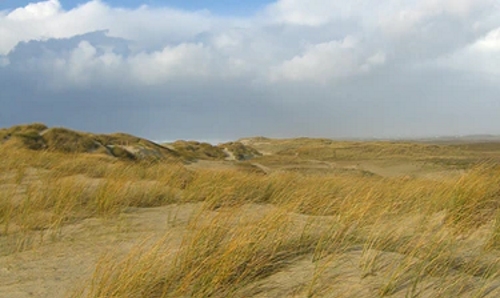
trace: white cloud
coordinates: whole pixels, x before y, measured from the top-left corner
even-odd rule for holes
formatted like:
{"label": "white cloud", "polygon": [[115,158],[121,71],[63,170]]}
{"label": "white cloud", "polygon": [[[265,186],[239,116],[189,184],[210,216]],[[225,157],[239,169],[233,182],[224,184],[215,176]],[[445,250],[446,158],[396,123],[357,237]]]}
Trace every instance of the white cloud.
{"label": "white cloud", "polygon": [[474,50],[481,52],[495,52],[500,55],[500,28],[497,28],[497,29],[490,31],[485,37],[480,39],[471,46]]}
{"label": "white cloud", "polygon": [[[239,78],[244,76],[250,82],[299,81],[324,84],[359,76],[369,75],[374,69],[396,64],[400,67],[437,60],[442,61],[442,57],[470,48],[469,59],[480,59],[481,51],[490,51],[499,48],[499,30],[492,30],[500,25],[500,14],[493,9],[498,6],[493,0],[430,0],[386,1],[382,3],[374,0],[331,1],[323,0],[280,0],[267,6],[264,10],[254,16],[243,18],[220,17],[207,11],[186,11],[169,8],[155,8],[144,6],[134,9],[115,8],[99,0],[93,0],[70,10],[64,10],[58,0],[49,0],[31,4],[0,15],[0,55],[7,55],[1,62],[5,68],[11,60],[7,54],[20,42],[34,40],[43,41],[51,38],[70,39],[74,36],[98,30],[106,30],[108,36],[127,40],[130,52],[126,54],[115,49],[112,44],[102,44],[97,41],[84,41],[68,50],[46,49],[47,53],[38,57],[26,57],[31,68],[44,71],[57,82],[65,82],[67,88],[74,86],[82,87],[101,82],[122,82],[128,79],[132,85],[160,85],[169,81]],[[491,32],[484,36],[485,29]]]}
{"label": "white cloud", "polygon": [[58,0],[48,0],[50,1],[35,3],[29,3],[26,7],[18,8],[13,11],[7,15],[7,20],[18,21],[43,20],[54,16],[61,12],[61,6]]}
{"label": "white cloud", "polygon": [[[161,74],[167,75],[158,65],[147,61],[176,54],[184,64],[193,59],[183,59],[179,51],[187,51],[185,55],[218,60],[209,67],[227,74],[239,74],[243,72],[253,71],[254,75],[264,77],[272,76],[296,80],[305,79],[310,80],[350,76],[368,71],[376,65],[391,63],[392,57],[426,58],[457,50],[456,46],[466,46],[469,41],[463,41],[464,36],[473,35],[483,24],[485,13],[494,13],[495,4],[494,0],[463,0],[387,1],[382,3],[371,0],[334,1],[320,0],[280,0],[267,6],[263,13],[249,18],[224,18],[215,16],[206,11],[185,11],[168,8],[154,8],[143,6],[136,9],[114,8],[98,0],[92,0],[71,10],[63,10],[58,0],[51,0],[30,4],[0,17],[0,55],[9,53],[19,41],[44,40],[51,38],[69,38],[73,36],[99,30],[107,30],[109,36],[131,40],[129,47],[138,58]],[[365,41],[347,50],[339,40],[347,36],[355,36]],[[199,69],[175,72],[183,76],[207,71],[208,63]],[[296,25],[313,27],[310,38],[299,30],[293,31]],[[290,32],[284,40],[279,31],[268,31],[269,26]],[[204,54],[194,54],[192,47],[186,44],[198,45],[203,48]],[[456,17],[461,20],[458,27],[449,17]],[[132,68],[138,71],[146,72],[143,66]],[[344,30],[340,25],[344,23],[352,24]],[[443,34],[447,34],[447,39],[443,46]],[[116,61],[127,62],[128,56]],[[233,68],[221,71],[222,66]],[[276,65],[281,65],[282,71],[276,69]],[[303,44],[311,45],[304,50]],[[481,10],[481,15],[472,15]]]}
{"label": "white cloud", "polygon": [[127,61],[130,66],[134,79],[149,85],[156,85],[170,80],[174,78],[182,78],[187,76],[192,78],[199,77],[204,77],[210,75],[210,65],[212,61],[212,57],[209,49],[200,44],[181,44],[174,47],[166,47],[161,51],[150,53],[141,53],[132,57]]}
{"label": "white cloud", "polygon": [[333,17],[348,14],[347,8],[345,9],[346,5],[339,1],[330,1],[312,0],[308,1],[298,0],[281,0],[268,6],[266,12],[271,20],[274,22],[311,26],[320,26],[329,22]]}
{"label": "white cloud", "polygon": [[241,45],[241,41],[240,37],[234,34],[228,33],[223,33],[214,37],[213,42],[214,46],[219,49],[224,50],[229,50],[237,48]]}
{"label": "white cloud", "polygon": [[[466,47],[460,49],[448,56],[441,58],[436,62],[440,67],[468,72],[475,72],[484,78],[491,79],[496,79],[496,76],[500,75],[500,28],[488,32],[484,37],[480,38]],[[495,77],[488,77],[492,75]]]}
{"label": "white cloud", "polygon": [[457,16],[461,17],[465,17],[475,11],[484,9],[491,6],[495,4],[495,0],[424,0],[421,5],[423,10],[427,12],[427,14],[437,14],[446,13]]}
{"label": "white cloud", "polygon": [[460,22],[471,27],[479,27],[479,24],[484,21],[484,18],[494,13],[496,4],[495,0],[426,0],[422,1],[386,1],[381,8],[372,7],[375,21],[374,25],[379,26],[385,33],[395,37],[424,31],[431,26],[435,26],[441,22],[457,22],[449,25],[459,29],[456,27]]}
{"label": "white cloud", "polygon": [[85,40],[78,43],[76,48],[62,56],[52,52],[46,52],[42,56],[30,59],[30,69],[36,69],[40,72],[47,74],[44,80],[48,86],[57,89],[85,88],[97,84],[105,83],[111,86],[119,86],[125,84],[129,86],[160,85],[171,81],[201,78],[217,74],[211,74],[212,68],[211,64],[213,59],[209,50],[201,44],[183,44],[171,47],[166,47],[160,51],[148,52],[142,52],[127,56],[115,53],[109,48],[96,46]]}
{"label": "white cloud", "polygon": [[339,20],[356,19],[364,23],[368,26],[378,23],[382,23],[389,25],[409,27],[426,18],[441,15],[451,15],[461,17],[466,17],[475,11],[490,8],[496,3],[495,0],[402,0],[383,1],[373,0],[357,0],[345,1],[335,0],[331,1],[319,0],[280,0],[267,7],[266,14],[271,22],[310,26],[322,26],[334,20]]}
{"label": "white cloud", "polygon": [[46,73],[43,79],[45,86],[57,89],[86,88],[94,84],[99,84],[103,82],[107,84],[113,84],[128,77],[125,67],[123,57],[108,50],[104,50],[101,54],[102,49],[96,47],[87,41],[81,41],[76,47],[64,55],[57,56],[55,53],[47,52],[36,58],[30,59],[30,69],[36,69],[41,73]]}
{"label": "white cloud", "polygon": [[50,0],[43,2],[35,3],[15,10],[3,16],[0,15],[0,54],[6,54],[13,49],[18,42],[33,40],[44,40],[50,38],[66,38],[94,31],[107,30],[110,36],[125,38],[136,41],[139,48],[150,47],[160,47],[169,42],[182,42],[188,39],[192,39],[198,34],[210,30],[213,19],[207,12],[187,12],[179,10],[166,8],[150,8],[146,6],[131,10],[111,7],[98,0],[93,0],[68,11],[62,10],[58,0]]}
{"label": "white cloud", "polygon": [[348,77],[368,72],[372,67],[381,65],[385,63],[385,54],[381,52],[375,53],[369,56],[363,53],[361,44],[354,38],[349,36],[340,41],[332,41],[309,46],[304,53],[284,62],[278,67],[274,69],[271,75],[271,80],[308,81],[318,81],[324,83],[340,78]]}

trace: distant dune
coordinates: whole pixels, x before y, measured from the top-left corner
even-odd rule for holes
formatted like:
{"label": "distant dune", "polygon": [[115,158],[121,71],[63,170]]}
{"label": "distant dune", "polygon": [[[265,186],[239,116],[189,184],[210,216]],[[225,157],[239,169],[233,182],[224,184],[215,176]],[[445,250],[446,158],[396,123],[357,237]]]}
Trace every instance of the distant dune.
{"label": "distant dune", "polygon": [[0,145],[15,148],[23,148],[33,150],[44,150],[68,153],[80,153],[103,154],[123,159],[178,159],[182,161],[209,160],[223,160],[229,158],[233,158],[237,160],[245,160],[261,154],[257,151],[238,142],[231,142],[215,146],[208,143],[202,143],[195,141],[179,141],[162,145],[146,139],[123,133],[105,134],[97,134],[76,131],[65,128],[50,128],[40,122],[31,124],[19,125],[8,128],[0,129]]}

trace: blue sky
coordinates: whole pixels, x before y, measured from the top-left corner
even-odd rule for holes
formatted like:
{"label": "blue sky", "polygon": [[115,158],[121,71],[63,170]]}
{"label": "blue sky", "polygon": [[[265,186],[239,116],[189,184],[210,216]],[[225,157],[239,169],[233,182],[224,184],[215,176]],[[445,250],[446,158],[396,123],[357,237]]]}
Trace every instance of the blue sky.
{"label": "blue sky", "polygon": [[[385,1],[363,0],[278,0],[268,3],[261,1],[166,1],[147,2],[87,0],[79,3],[61,0],[36,0],[28,6],[24,1],[0,0],[1,7],[10,9],[0,12],[0,127],[32,122],[43,122],[51,126],[63,126],[84,131],[103,132],[123,131],[156,140],[190,139],[223,140],[259,135],[272,137],[315,136],[338,138],[381,137],[413,137],[479,134],[500,134],[500,4],[495,0],[400,0]],[[147,8],[138,8],[141,3],[149,4]]]}
{"label": "blue sky", "polygon": [[[207,9],[216,14],[229,15],[250,15],[261,9],[272,1],[260,0],[239,1],[237,0],[219,0],[215,1],[199,0],[145,0],[141,1],[135,0],[110,0],[106,1],[102,1],[114,6],[134,8],[143,5],[147,5],[155,7],[167,6],[172,7],[189,10],[198,10]],[[0,0],[0,9],[11,9],[24,6],[33,2],[38,2],[35,0]],[[88,1],[76,0],[62,0],[61,3],[65,9],[70,9]]]}

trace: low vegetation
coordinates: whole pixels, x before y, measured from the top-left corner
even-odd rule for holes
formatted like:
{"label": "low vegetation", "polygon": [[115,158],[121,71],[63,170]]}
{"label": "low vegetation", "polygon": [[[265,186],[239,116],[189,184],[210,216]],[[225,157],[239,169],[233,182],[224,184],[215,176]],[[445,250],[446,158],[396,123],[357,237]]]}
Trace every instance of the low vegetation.
{"label": "low vegetation", "polygon": [[120,133],[107,135],[101,135],[75,131],[64,128],[49,128],[43,124],[33,124],[14,126],[10,128],[0,130],[0,145],[5,148],[39,150],[67,153],[83,153],[104,154],[124,159],[150,159],[171,160],[180,159],[181,157],[178,153],[174,151],[150,141],[130,135]]}
{"label": "low vegetation", "polygon": [[220,144],[219,147],[224,149],[225,150],[226,150],[232,154],[236,160],[248,160],[262,155],[260,152],[253,148],[249,146],[246,146],[240,142],[227,142],[229,143]]}
{"label": "low vegetation", "polygon": [[[94,273],[70,295],[77,297],[413,297],[497,297],[500,293],[500,166],[495,162],[496,146],[437,145],[401,143],[353,143],[300,139],[295,141],[259,139],[226,145],[235,155],[254,157],[242,164],[234,160],[234,168],[187,168],[183,159],[142,159],[118,158],[106,153],[72,152],[0,146],[2,161],[0,165],[0,250],[3,255],[19,253],[40,245],[31,240],[38,231],[49,231],[56,245],[64,227],[89,218],[102,218],[109,221],[118,220],[123,213],[131,210],[169,205],[186,206],[194,204],[200,206],[181,227],[173,224],[166,234],[152,240],[144,239],[131,248],[107,253],[97,262]],[[441,175],[381,175],[340,163],[354,160],[358,162],[427,162],[426,171],[436,171]],[[205,157],[216,165],[228,156],[218,155],[217,146],[192,142],[178,142],[171,151],[192,161]],[[46,131],[42,126],[21,131],[3,131],[4,139],[33,130]],[[117,140],[88,137],[102,144],[119,145]],[[469,161],[460,165],[441,163],[444,159]],[[55,147],[61,136],[53,136],[48,144]],[[54,130],[62,135],[67,137],[67,130]],[[336,155],[332,155],[331,148],[339,148]],[[260,157],[259,149],[267,154]]]}
{"label": "low vegetation", "polygon": [[211,160],[224,160],[227,156],[221,148],[212,145],[208,143],[193,141],[184,141],[180,140],[168,145],[173,146],[173,149],[180,153],[182,156],[191,161],[194,161],[198,159]]}
{"label": "low vegetation", "polygon": [[239,142],[233,142],[223,143],[216,146],[208,143],[193,141],[184,141],[180,140],[166,145],[170,146],[181,155],[181,156],[190,161],[203,160],[219,160],[232,159],[241,161],[248,160],[261,155],[261,153],[252,147],[246,146]]}

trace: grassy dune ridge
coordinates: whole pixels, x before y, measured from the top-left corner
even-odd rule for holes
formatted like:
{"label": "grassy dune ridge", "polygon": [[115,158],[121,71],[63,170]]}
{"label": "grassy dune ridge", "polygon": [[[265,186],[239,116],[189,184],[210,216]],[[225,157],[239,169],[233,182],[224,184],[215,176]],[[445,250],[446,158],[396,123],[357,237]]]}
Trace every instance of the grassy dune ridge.
{"label": "grassy dune ridge", "polygon": [[[107,252],[97,263],[93,275],[69,292],[72,297],[342,297],[496,297],[500,292],[500,167],[495,161],[498,151],[494,145],[442,145],[380,142],[348,144],[352,151],[347,150],[346,143],[323,140],[273,140],[261,138],[240,142],[265,154],[245,162],[212,160],[206,162],[214,167],[193,168],[181,159],[158,160],[117,158],[109,154],[79,153],[1,146],[0,181],[0,255],[18,254],[48,244],[56,245],[65,232],[64,227],[92,218],[114,221],[135,210],[165,206],[199,206],[183,224],[167,226],[166,234],[154,239],[143,239],[125,251]],[[440,176],[399,175],[385,176],[345,165],[358,155],[360,161],[426,162],[426,169],[439,170]],[[247,170],[256,164],[267,169],[266,173]],[[332,146],[345,151],[332,155]],[[456,161],[466,160],[457,172]],[[454,175],[442,174],[444,168]],[[316,172],[310,168],[329,171]]]}

